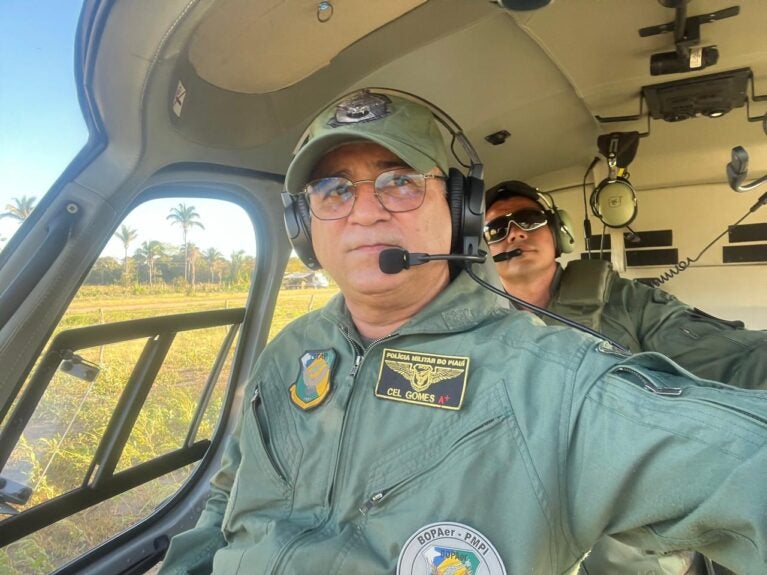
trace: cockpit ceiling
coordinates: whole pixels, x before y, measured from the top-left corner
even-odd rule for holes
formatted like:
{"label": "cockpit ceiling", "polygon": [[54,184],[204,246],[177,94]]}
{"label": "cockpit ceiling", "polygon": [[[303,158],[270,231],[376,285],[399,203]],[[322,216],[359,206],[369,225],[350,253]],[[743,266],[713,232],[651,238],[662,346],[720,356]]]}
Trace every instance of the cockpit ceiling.
{"label": "cockpit ceiling", "polygon": [[276,91],[293,85],[326,66],[343,50],[364,36],[420,5],[427,0],[387,0],[383,2],[361,2],[357,0],[335,0],[326,3],[313,0],[275,0],[255,2],[251,0],[220,0],[209,12],[192,39],[189,49],[189,59],[200,78],[220,88],[241,93],[263,94]]}
{"label": "cockpit ceiling", "polygon": [[[462,128],[484,162],[487,181],[516,178],[554,187],[581,181],[585,167],[597,153],[596,136],[613,131],[647,131],[646,115],[634,122],[600,123],[594,116],[625,116],[639,113],[642,86],[742,68],[753,70],[755,94],[767,95],[767,3],[763,0],[737,0],[739,16],[701,25],[701,44],[719,46],[719,64],[691,73],[650,76],[650,55],[674,50],[673,34],[639,37],[638,29],[672,21],[675,13],[655,0],[555,0],[545,8],[529,12],[509,12],[490,0],[331,0],[333,13],[328,23],[318,21],[319,0],[167,0],[168,19],[163,28],[140,2],[116,2],[112,11],[114,30],[143,30],[142,37],[129,36],[134,45],[121,44],[121,34],[104,34],[113,44],[103,46],[102,79],[96,91],[114,145],[130,135],[125,83],[147,86],[141,106],[148,113],[144,137],[158,166],[178,161],[218,162],[278,174],[285,172],[297,139],[313,116],[327,103],[358,87],[373,86],[400,89],[425,98],[450,114]],[[746,146],[755,166],[767,161],[767,142],[761,124],[747,122],[745,108],[736,108],[721,118],[697,118],[675,123],[653,120],[631,168],[640,185],[654,186],[720,180],[732,146]],[[733,5],[725,0],[690,0],[689,16],[719,10]],[[502,129],[512,134],[503,145],[493,146],[484,137]],[[752,102],[751,116],[767,114],[767,101]],[[172,96],[180,91],[187,95],[183,108],[174,109]]]}
{"label": "cockpit ceiling", "polygon": [[687,16],[704,15],[735,6],[740,8],[739,15],[700,25],[700,46],[717,46],[720,56],[717,64],[701,71],[657,76],[650,76],[650,56],[657,52],[674,52],[674,33],[668,32],[646,37],[639,37],[638,29],[673,22],[675,11],[665,8],[657,0],[588,0],[576,2],[558,1],[544,9],[528,12],[515,12],[514,16],[521,28],[536,41],[568,79],[594,115],[609,116],[637,114],[639,110],[638,94],[642,86],[704,74],[751,67],[762,93],[767,93],[767,42],[764,37],[767,26],[767,5],[761,0],[693,0],[687,2]]}

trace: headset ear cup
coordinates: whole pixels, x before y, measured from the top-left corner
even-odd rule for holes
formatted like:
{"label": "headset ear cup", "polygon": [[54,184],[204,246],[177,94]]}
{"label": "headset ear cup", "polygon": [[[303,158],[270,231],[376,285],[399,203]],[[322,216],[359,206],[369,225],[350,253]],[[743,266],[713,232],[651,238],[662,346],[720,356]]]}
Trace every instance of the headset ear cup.
{"label": "headset ear cup", "polygon": [[629,180],[622,176],[612,180],[606,179],[601,182],[591,195],[590,202],[593,214],[606,226],[612,228],[619,228],[630,225],[637,215],[637,199],[635,191]]}
{"label": "headset ear cup", "polygon": [[592,212],[597,218],[601,220],[601,215],[599,207],[599,197],[601,192],[604,187],[609,181],[608,179],[604,179],[594,188],[589,198],[589,204],[591,208]]}
{"label": "headset ear cup", "polygon": [[458,170],[450,167],[447,182],[447,195],[451,214],[452,232],[450,253],[463,253],[463,248],[462,242],[463,234],[464,204],[465,200],[465,180],[463,174]]}
{"label": "headset ear cup", "polygon": [[306,200],[302,195],[295,198],[296,211],[300,226],[310,242],[311,240],[311,216],[310,209]]}
{"label": "headset ear cup", "polygon": [[313,249],[311,235],[311,216],[308,204],[303,196],[295,196],[283,191],[282,196],[284,211],[284,218],[289,239],[297,255],[308,268],[315,270],[321,269],[321,265],[317,259]]}
{"label": "headset ear cup", "polygon": [[575,248],[575,238],[573,234],[574,227],[573,224],[572,219],[566,210],[557,209],[556,212],[559,223],[556,234],[557,250],[558,254],[565,253],[571,253]]}

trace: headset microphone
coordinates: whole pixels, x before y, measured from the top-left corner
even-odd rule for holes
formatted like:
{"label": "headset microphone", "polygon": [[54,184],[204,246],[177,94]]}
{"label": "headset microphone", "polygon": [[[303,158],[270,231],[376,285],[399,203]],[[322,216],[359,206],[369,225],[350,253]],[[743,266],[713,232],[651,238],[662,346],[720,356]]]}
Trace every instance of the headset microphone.
{"label": "headset microphone", "polygon": [[493,261],[498,262],[505,261],[519,256],[523,253],[521,249],[518,248],[507,252],[504,252],[493,256]]}
{"label": "headset microphone", "polygon": [[[451,254],[443,254],[433,255],[422,253],[412,253],[399,248],[389,248],[379,253],[379,267],[384,274],[396,274],[413,266],[437,260],[462,261],[468,264],[479,263],[484,263],[486,255],[482,250],[477,256],[467,256]],[[470,265],[466,265],[465,270],[472,279],[483,287],[500,296],[520,306],[527,308],[532,311],[552,318],[564,324],[589,334],[608,341],[621,350],[626,350],[623,346],[611,340],[606,336],[588,327],[546,309],[527,302],[495,287],[478,277],[472,270]],[[516,249],[502,255],[507,255],[506,260],[522,255],[522,250]]]}
{"label": "headset microphone", "polygon": [[441,260],[453,262],[484,263],[486,255],[483,251],[478,255],[438,254],[432,255],[424,253],[412,253],[399,248],[390,248],[382,251],[379,255],[379,267],[382,272],[388,274],[396,274],[415,265],[419,265],[433,261],[439,261]]}

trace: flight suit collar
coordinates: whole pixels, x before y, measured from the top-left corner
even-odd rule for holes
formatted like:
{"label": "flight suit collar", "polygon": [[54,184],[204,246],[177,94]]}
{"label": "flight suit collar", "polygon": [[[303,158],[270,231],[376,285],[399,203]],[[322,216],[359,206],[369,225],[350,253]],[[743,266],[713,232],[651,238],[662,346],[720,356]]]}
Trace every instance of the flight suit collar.
{"label": "flight suit collar", "polygon": [[[509,313],[502,310],[503,305],[497,296],[479,285],[463,270],[442,292],[405,324],[397,330],[397,334],[439,333],[461,331],[473,328],[493,313]],[[322,316],[335,324],[342,326],[349,333],[357,333],[342,294],[337,294],[322,310]],[[472,268],[476,275],[487,281],[487,275],[481,265]]]}

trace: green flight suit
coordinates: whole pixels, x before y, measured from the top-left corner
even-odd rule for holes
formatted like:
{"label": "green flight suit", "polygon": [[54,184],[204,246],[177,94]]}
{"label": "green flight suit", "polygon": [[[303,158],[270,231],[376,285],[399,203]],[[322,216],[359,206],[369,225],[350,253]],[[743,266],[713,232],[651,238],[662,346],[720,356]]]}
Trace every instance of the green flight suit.
{"label": "green flight suit", "polygon": [[[684,304],[663,290],[620,277],[605,260],[577,260],[569,263],[565,271],[559,266],[552,286],[550,310],[595,329],[634,352],[649,351],[661,352],[700,377],[725,382],[741,388],[767,388],[767,331],[743,330],[743,323],[720,320]],[[662,556],[630,547],[608,537],[598,542],[584,563],[584,573],[591,575],[681,575],[706,572],[698,560],[697,570],[693,565],[695,558],[691,552]],[[559,323],[549,318],[543,318],[549,324]]]}
{"label": "green flight suit", "polygon": [[[423,527],[438,522],[454,522],[474,529],[495,547],[508,575],[573,573],[598,538],[607,532],[639,547],[660,552],[694,548],[746,574],[765,573],[767,565],[767,396],[692,377],[660,354],[623,355],[610,344],[568,328],[547,327],[531,314],[509,309],[463,274],[406,324],[364,350],[341,296],[284,329],[261,355],[246,393],[239,430],[228,441],[221,469],[212,482],[212,494],[196,528],[173,538],[161,574],[174,574],[393,575],[405,543]],[[384,352],[425,365],[435,356],[451,362],[469,358],[461,409],[448,409],[390,399],[378,382],[391,377],[391,362],[384,362]],[[308,369],[299,359],[326,353],[332,374],[330,391],[323,401],[304,411],[295,403]],[[443,383],[411,377],[404,393],[444,397]]]}
{"label": "green flight suit", "polygon": [[[583,260],[570,262],[564,271],[559,267],[552,288],[552,296],[549,309],[591,327],[634,352],[651,351],[662,353],[701,378],[724,382],[737,387],[767,389],[767,331],[744,329],[742,322],[721,320],[683,303],[663,290],[621,277],[612,270],[609,263],[601,260]],[[548,323],[557,323],[553,320],[544,319]]]}

